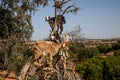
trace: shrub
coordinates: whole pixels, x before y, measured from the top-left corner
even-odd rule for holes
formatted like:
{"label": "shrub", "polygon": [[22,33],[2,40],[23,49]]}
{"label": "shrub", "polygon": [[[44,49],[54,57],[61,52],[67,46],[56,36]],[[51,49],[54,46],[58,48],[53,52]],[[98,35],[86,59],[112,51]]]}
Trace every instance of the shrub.
{"label": "shrub", "polygon": [[30,50],[28,45],[21,42],[18,42],[14,39],[9,39],[11,40],[7,40],[0,42],[1,46],[0,47],[0,60],[1,60],[0,64],[3,64],[0,66],[0,70],[1,69],[7,70],[15,72],[20,72],[21,69],[26,62],[27,61],[29,61],[30,57],[34,55],[33,54],[31,50]]}
{"label": "shrub", "polygon": [[106,58],[103,63],[103,70],[102,74],[103,76],[103,80],[117,80],[120,76],[120,63],[119,59],[120,61],[120,56],[112,56],[107,58]]}
{"label": "shrub", "polygon": [[114,53],[115,56],[120,56],[120,50],[115,50]]}
{"label": "shrub", "polygon": [[78,67],[80,68],[77,68],[77,70],[81,75],[82,78],[86,80],[102,80],[102,69],[103,71],[102,63],[102,59],[98,59],[98,57],[93,57],[95,58],[88,59],[85,61],[79,64],[82,65]]}
{"label": "shrub", "polygon": [[111,51],[111,47],[109,45],[105,45],[103,44],[97,47],[100,52],[102,53],[106,53],[110,51]]}
{"label": "shrub", "polygon": [[115,43],[113,44],[112,45],[112,49],[115,50],[116,50],[120,49],[120,43]]}
{"label": "shrub", "polygon": [[96,48],[86,48],[82,49],[81,51],[79,51],[78,55],[79,59],[83,60],[89,58],[90,58],[99,54],[100,53],[98,49]]}
{"label": "shrub", "polygon": [[83,79],[88,80],[117,80],[120,76],[120,63],[119,59],[120,61],[120,56],[113,56],[105,58],[102,58],[98,56],[95,56],[95,57],[88,59],[80,63],[78,64],[80,65],[77,65],[76,69],[79,73]]}

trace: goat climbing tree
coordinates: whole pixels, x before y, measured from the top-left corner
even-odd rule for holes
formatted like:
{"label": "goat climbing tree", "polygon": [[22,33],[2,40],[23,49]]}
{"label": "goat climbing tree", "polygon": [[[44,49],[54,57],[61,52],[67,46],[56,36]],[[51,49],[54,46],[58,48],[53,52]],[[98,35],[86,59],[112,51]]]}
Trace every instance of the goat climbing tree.
{"label": "goat climbing tree", "polygon": [[[33,79],[38,80],[67,80],[65,79],[70,80],[78,80],[79,78],[76,72],[75,71],[75,66],[73,62],[68,61],[69,55],[67,51],[64,47],[60,47],[63,48],[59,51],[58,51],[59,53],[55,60],[54,59],[53,67],[46,66],[48,65],[46,64],[50,61],[49,60],[46,56],[42,56],[36,61],[32,63],[34,64],[29,64],[28,62],[25,66],[25,67],[23,67],[22,71],[25,71],[25,73],[23,76],[22,73],[19,77],[19,80],[24,80],[22,79],[29,80]],[[67,22],[65,20],[64,14],[67,13],[71,12],[75,12],[79,9],[76,7],[73,6],[75,5],[71,5],[67,7],[63,10],[63,5],[64,5],[72,0],[54,0],[54,4],[53,6],[55,10],[54,9],[55,13],[55,16],[51,18],[50,17],[46,17],[46,19],[49,23],[51,28],[52,28],[52,30],[50,34],[50,37],[52,41],[53,42],[57,44],[61,43],[66,42],[65,40],[69,41],[66,39],[63,40],[65,41],[60,41],[62,40],[60,39],[64,37],[61,37],[63,28],[63,23]],[[62,29],[60,33],[59,32],[59,28]],[[27,66],[27,70],[25,70],[23,69]],[[56,29],[57,26],[57,31]],[[65,36],[64,38],[66,38]],[[46,52],[45,50],[44,52]],[[29,65],[29,69],[28,67]]]}
{"label": "goat climbing tree", "polygon": [[54,10],[54,15],[55,13],[54,17],[49,17],[51,16],[48,17],[47,15],[46,19],[50,25],[51,29],[52,29],[50,35],[50,39],[56,41],[57,42],[61,42],[60,38],[62,38],[60,36],[62,33],[64,26],[63,28],[63,24],[67,23],[66,22],[64,14],[71,12],[76,13],[79,9],[80,8],[73,6],[75,5],[71,5],[67,7],[64,9],[63,10],[63,6],[67,3],[71,1],[72,0],[54,0],[54,6],[53,4]]}

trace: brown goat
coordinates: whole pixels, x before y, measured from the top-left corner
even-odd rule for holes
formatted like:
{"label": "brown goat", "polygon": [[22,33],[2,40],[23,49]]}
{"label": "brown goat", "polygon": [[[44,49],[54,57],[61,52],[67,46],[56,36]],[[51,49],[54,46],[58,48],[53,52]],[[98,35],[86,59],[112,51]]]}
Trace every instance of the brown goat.
{"label": "brown goat", "polygon": [[49,61],[48,66],[52,67],[52,57],[58,53],[60,51],[64,49],[64,50],[68,50],[69,48],[70,42],[54,43],[56,42],[46,41],[37,41],[33,46],[32,48],[34,52],[34,60],[40,62],[38,61],[42,56],[47,57],[48,61]]}

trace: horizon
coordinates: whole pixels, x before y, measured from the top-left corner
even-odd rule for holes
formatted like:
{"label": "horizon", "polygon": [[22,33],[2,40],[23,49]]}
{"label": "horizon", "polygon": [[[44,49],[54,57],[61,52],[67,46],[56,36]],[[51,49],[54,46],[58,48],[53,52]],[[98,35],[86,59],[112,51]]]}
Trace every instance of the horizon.
{"label": "horizon", "polygon": [[[78,7],[79,7],[84,10],[79,10],[76,15],[72,14],[66,14],[64,15],[66,19],[66,24],[64,26],[63,33],[69,32],[70,31],[76,26],[80,25],[80,26],[82,30],[80,31],[84,34],[83,37],[90,39],[98,39],[115,38],[120,38],[120,8],[120,0],[79,0],[81,1],[76,0],[72,0],[68,5],[73,3],[74,4]],[[45,22],[45,16],[49,15],[53,17],[54,15],[54,8],[50,6],[53,6],[53,4],[54,3],[50,2],[49,6],[44,8],[40,7],[39,6],[39,10],[32,16],[32,23],[34,31],[34,32],[31,39],[34,40],[41,40],[47,38],[49,36],[49,32],[50,28],[48,22]]]}

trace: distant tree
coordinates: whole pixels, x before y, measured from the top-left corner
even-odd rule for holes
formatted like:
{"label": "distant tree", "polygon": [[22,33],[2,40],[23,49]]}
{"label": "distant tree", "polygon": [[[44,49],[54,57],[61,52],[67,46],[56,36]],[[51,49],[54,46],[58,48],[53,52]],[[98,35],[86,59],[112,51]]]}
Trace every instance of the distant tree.
{"label": "distant tree", "polygon": [[114,53],[115,56],[120,56],[120,50],[115,50]]}
{"label": "distant tree", "polygon": [[71,45],[70,47],[69,51],[70,50],[74,53],[79,53],[80,50],[81,52],[81,48],[82,50],[85,46],[83,44],[79,43],[71,43],[72,47]]}
{"label": "distant tree", "polygon": [[100,54],[99,50],[97,49],[99,48],[85,48],[85,46],[83,44],[79,43],[72,43],[71,45],[73,46],[70,46],[69,51],[69,53],[73,59],[77,59],[81,61],[83,61],[89,58],[91,58]]}
{"label": "distant tree", "polygon": [[72,46],[70,46],[69,51],[70,57],[73,59],[77,59],[78,57],[78,55],[82,50],[85,46],[81,43],[71,43]]}
{"label": "distant tree", "polygon": [[111,51],[111,47],[108,45],[101,44],[101,45],[97,47],[101,53],[106,53],[110,51]]}
{"label": "distant tree", "polygon": [[113,44],[112,45],[112,49],[115,50],[119,50],[120,48],[120,43],[115,43]]}
{"label": "distant tree", "polygon": [[80,25],[76,26],[72,29],[74,30],[71,30],[71,31],[67,33],[72,41],[77,41],[81,39],[82,39],[82,35],[83,35],[81,32],[82,28],[81,30]]}
{"label": "distant tree", "polygon": [[79,50],[78,56],[80,60],[87,60],[85,59],[91,58],[99,54],[100,53],[98,49],[96,48],[86,48],[82,49],[80,52]]}

